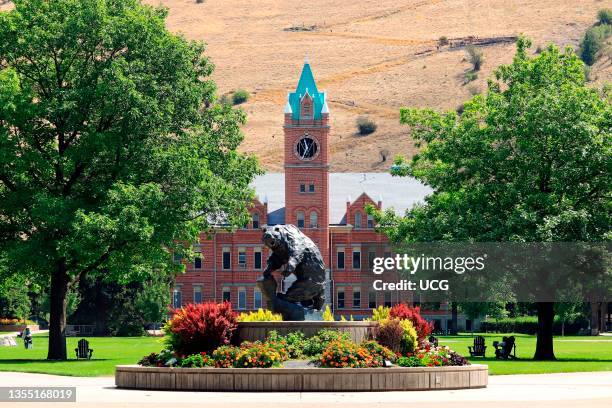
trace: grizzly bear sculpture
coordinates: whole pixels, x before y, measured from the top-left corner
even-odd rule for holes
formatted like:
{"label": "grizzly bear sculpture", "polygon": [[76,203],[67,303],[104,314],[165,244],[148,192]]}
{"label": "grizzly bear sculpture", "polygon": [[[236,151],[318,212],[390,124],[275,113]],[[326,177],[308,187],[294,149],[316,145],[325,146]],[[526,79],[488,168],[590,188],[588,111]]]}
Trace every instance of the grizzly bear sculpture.
{"label": "grizzly bear sculpture", "polygon": [[[267,266],[257,283],[260,288],[269,308],[276,313],[280,313],[284,320],[304,320],[308,318],[319,320],[318,315],[315,311],[320,311],[324,304],[324,294],[326,283],[326,276],[325,267],[321,253],[314,242],[293,225],[278,225],[263,228],[262,242],[272,251],[267,261]],[[285,278],[293,273],[296,279],[285,293],[277,293],[277,283],[271,273],[284,267],[282,274]]]}

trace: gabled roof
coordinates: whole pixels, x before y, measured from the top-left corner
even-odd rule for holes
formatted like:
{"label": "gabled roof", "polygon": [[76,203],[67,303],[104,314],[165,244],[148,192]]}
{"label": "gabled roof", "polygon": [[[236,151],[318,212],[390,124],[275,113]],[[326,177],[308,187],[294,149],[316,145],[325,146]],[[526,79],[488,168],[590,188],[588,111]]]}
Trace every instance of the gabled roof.
{"label": "gabled roof", "polygon": [[[431,194],[432,189],[413,178],[407,177],[394,177],[387,173],[330,173],[329,199],[330,219],[330,224],[346,224],[345,218],[347,197],[360,197],[364,192],[374,201],[381,200],[383,209],[393,207],[397,214],[402,215],[408,209],[418,202],[422,202],[427,195]],[[285,180],[284,173],[268,173],[255,178],[253,186],[260,197],[267,196],[268,200],[268,221],[269,225],[285,223]],[[356,200],[351,200],[352,205]]]}
{"label": "gabled roof", "polygon": [[292,113],[292,118],[295,120],[301,120],[300,115],[301,111],[300,107],[300,103],[303,97],[307,93],[313,98],[313,114],[315,120],[320,120],[323,107],[326,103],[325,92],[319,92],[309,63],[305,61],[302,71],[296,90],[289,94],[289,98],[288,107],[285,108],[285,113]]}

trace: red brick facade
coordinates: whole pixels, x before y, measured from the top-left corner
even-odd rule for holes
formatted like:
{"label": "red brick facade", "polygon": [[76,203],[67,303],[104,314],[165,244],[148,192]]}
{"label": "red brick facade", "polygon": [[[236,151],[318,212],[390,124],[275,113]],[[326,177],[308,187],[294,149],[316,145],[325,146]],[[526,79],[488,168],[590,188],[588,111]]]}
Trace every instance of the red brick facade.
{"label": "red brick facade", "polygon": [[[294,114],[288,101],[284,118],[285,196],[284,223],[302,226],[303,232],[315,241],[324,257],[331,281],[327,301],[338,315],[370,316],[372,307],[401,301],[399,292],[392,293],[374,292],[371,283],[374,277],[369,268],[370,259],[375,256],[383,256],[391,250],[386,246],[386,237],[374,231],[373,221],[366,215],[365,206],[369,204],[381,209],[382,201],[375,202],[364,192],[356,200],[346,203],[345,222],[330,225],[329,174],[330,155],[329,150],[330,126],[328,109],[324,93],[318,93],[315,84],[314,89],[306,89],[305,94],[298,94],[300,114]],[[260,307],[258,291],[254,283],[265,267],[269,252],[261,243],[261,227],[269,223],[267,203],[256,201],[251,209],[254,221],[246,228],[229,233],[219,229],[209,240],[203,233],[198,249],[201,253],[201,265],[186,264],[186,273],[177,278],[174,296],[175,306],[191,302],[229,300],[235,309],[253,310]],[[317,146],[302,147],[298,146],[306,138],[311,139]],[[310,92],[320,99],[315,102]],[[304,69],[311,73],[307,63]],[[309,148],[312,152],[303,154]]]}

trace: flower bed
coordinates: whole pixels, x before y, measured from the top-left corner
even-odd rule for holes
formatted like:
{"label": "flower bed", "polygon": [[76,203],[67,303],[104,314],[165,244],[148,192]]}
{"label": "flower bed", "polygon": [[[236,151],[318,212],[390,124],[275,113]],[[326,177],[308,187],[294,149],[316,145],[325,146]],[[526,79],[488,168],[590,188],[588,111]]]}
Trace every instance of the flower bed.
{"label": "flower bed", "polygon": [[[230,305],[226,303],[221,305],[207,304],[186,307],[177,311],[165,327],[167,349],[144,357],[137,366],[118,366],[116,373],[117,386],[127,388],[193,390],[270,391],[364,391],[473,388],[486,386],[488,371],[486,366],[471,366],[463,357],[446,347],[435,347],[424,341],[419,342],[416,327],[425,327],[419,320],[418,309],[407,312],[402,308],[396,316],[385,310],[377,314],[378,322],[324,322],[326,327],[308,335],[298,331],[281,333],[266,330],[266,336],[257,341],[245,341],[236,336],[237,322]],[[356,323],[371,325],[375,330],[355,341],[354,333],[342,330],[346,325]],[[267,313],[259,311],[255,314],[243,315],[242,319],[256,320]],[[249,323],[312,323],[316,322],[274,322]],[[289,360],[293,360],[287,369],[282,365]]]}
{"label": "flower bed", "polygon": [[26,327],[33,331],[38,331],[40,327],[36,323],[30,320],[26,320],[13,318],[0,318],[0,332],[22,332]]}

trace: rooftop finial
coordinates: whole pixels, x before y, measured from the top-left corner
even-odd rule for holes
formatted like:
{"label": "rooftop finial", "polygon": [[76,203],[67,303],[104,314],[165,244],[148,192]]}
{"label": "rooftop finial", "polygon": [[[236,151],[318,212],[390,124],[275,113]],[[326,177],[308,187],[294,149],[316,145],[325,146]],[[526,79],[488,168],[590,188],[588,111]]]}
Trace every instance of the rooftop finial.
{"label": "rooftop finial", "polygon": [[309,64],[309,59],[307,54],[305,54],[304,59],[304,64]]}

